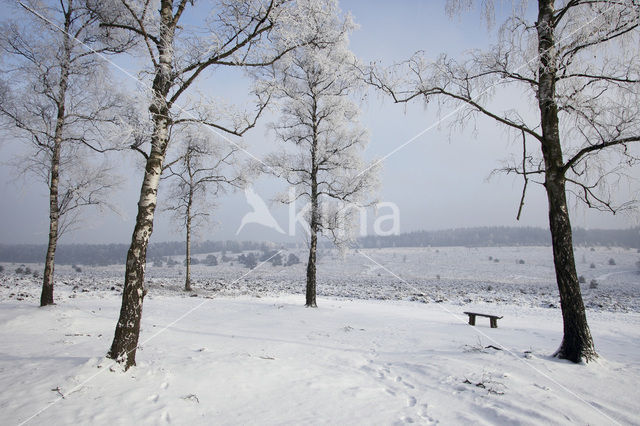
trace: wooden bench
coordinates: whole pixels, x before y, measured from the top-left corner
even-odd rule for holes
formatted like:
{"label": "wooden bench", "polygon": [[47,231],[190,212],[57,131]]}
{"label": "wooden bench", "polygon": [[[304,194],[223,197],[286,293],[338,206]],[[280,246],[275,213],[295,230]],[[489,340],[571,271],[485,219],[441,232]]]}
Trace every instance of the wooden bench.
{"label": "wooden bench", "polygon": [[497,328],[497,320],[502,318],[504,317],[500,316],[485,314],[469,312],[464,312],[465,315],[466,313],[469,317],[468,323],[472,326],[475,326],[475,322],[476,316],[487,317],[490,319],[490,324],[491,328]]}

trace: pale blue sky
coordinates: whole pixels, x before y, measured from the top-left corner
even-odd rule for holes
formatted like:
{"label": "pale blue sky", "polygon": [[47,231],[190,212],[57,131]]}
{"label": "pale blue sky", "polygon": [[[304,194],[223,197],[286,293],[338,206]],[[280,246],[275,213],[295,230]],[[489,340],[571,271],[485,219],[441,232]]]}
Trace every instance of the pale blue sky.
{"label": "pale blue sky", "polygon": [[[513,176],[498,176],[487,181],[490,172],[512,153],[518,154],[520,143],[512,141],[502,129],[488,120],[480,120],[475,134],[469,131],[449,133],[448,120],[428,131],[384,162],[380,200],[396,203],[400,210],[400,231],[478,226],[547,226],[546,199],[541,187],[531,186],[521,222],[515,220],[522,182]],[[443,1],[343,1],[340,5],[344,11],[350,11],[361,27],[351,37],[351,49],[364,61],[381,61],[387,64],[407,58],[418,49],[434,56],[444,51],[458,57],[465,49],[486,47],[491,38],[477,10],[450,19],[445,13]],[[46,188],[40,183],[33,185],[28,178],[14,179],[14,169],[0,164],[0,243],[46,243],[48,219]],[[396,105],[372,91],[363,105],[362,123],[370,130],[371,140],[365,156],[370,159],[384,156],[438,121],[437,113],[418,104]],[[128,242],[132,231],[141,176],[134,153],[116,159],[127,179],[125,186],[112,197],[122,214],[118,216],[108,211],[101,215],[92,215],[92,224],[64,237],[62,242],[109,243]],[[251,210],[243,193],[221,197],[213,217],[218,224],[201,230],[200,239],[229,239],[258,240],[281,239],[281,235],[258,225],[247,225],[239,235],[234,235],[243,215]],[[638,225],[638,216],[613,216],[580,208],[572,208],[573,225],[586,227],[617,228]],[[228,97],[243,103],[247,96],[240,92],[246,83],[225,73],[212,74],[205,87],[219,96]],[[265,128],[272,116],[266,116],[259,126],[248,134],[244,141],[250,152],[259,157],[279,146]],[[177,240],[182,238],[166,214],[159,213],[154,228],[153,241]],[[284,187],[271,178],[262,177],[255,184],[256,191],[267,200]],[[0,157],[4,161],[18,149],[15,142],[5,140],[0,146]],[[287,229],[287,208],[272,209],[282,228]],[[520,103],[518,94],[508,93],[496,97],[496,102]],[[122,75],[114,69],[116,79]],[[297,240],[302,240],[302,233],[298,232]]]}

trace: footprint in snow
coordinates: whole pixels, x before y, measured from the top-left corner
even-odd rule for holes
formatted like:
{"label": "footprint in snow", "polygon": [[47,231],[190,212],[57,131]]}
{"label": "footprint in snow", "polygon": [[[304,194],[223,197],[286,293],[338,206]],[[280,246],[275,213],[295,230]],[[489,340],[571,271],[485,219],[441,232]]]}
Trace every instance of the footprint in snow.
{"label": "footprint in snow", "polygon": [[417,403],[417,401],[415,397],[411,396],[409,396],[407,403],[408,407],[414,407]]}
{"label": "footprint in snow", "polygon": [[375,371],[372,368],[366,365],[364,365],[360,367],[361,370],[367,372],[367,373]]}
{"label": "footprint in snow", "polygon": [[167,382],[163,382],[160,387],[162,388],[160,389],[166,390],[169,386],[169,385]]}
{"label": "footprint in snow", "polygon": [[419,416],[424,419],[429,423],[426,424],[437,424],[440,422],[427,414],[427,404],[423,404],[422,406],[423,408],[418,413]]}
{"label": "footprint in snow", "polygon": [[404,379],[400,376],[399,376],[397,377],[396,377],[395,381],[402,384],[406,387],[410,389],[415,389],[415,386],[403,380]]}
{"label": "footprint in snow", "polygon": [[153,395],[151,395],[151,396],[147,398],[147,400],[156,403],[159,399],[159,395],[157,394]]}

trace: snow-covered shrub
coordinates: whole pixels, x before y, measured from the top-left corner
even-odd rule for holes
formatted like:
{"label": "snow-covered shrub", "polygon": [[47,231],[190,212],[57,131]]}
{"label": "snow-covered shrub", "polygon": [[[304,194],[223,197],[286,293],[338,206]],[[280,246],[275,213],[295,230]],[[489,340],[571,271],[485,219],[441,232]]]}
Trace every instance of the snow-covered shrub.
{"label": "snow-covered shrub", "polygon": [[246,267],[252,269],[256,267],[257,265],[257,256],[253,253],[251,252],[246,255],[242,254],[238,257],[238,261]]}
{"label": "snow-covered shrub", "polygon": [[[194,257],[191,257],[190,260],[191,265],[196,265],[200,263],[199,259]],[[186,257],[183,261],[183,266],[186,266]]]}
{"label": "snow-covered shrub", "polygon": [[291,253],[290,253],[287,261],[286,266],[291,266],[300,263],[300,261],[298,257],[295,254]]}
{"label": "snow-covered shrub", "polygon": [[271,261],[272,266],[281,266],[283,262],[282,255],[279,253],[278,252],[275,256],[271,257],[270,263]]}
{"label": "snow-covered shrub", "polygon": [[27,267],[23,264],[22,264],[17,268],[15,269],[15,273],[21,275],[30,275],[32,274],[32,270],[28,267]]}

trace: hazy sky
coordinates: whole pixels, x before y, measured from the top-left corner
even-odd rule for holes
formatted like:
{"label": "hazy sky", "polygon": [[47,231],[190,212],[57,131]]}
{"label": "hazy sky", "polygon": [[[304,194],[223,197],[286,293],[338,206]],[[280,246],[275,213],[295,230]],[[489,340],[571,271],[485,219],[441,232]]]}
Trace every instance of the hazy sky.
{"label": "hazy sky", "polygon": [[[499,175],[487,180],[492,170],[501,166],[502,161],[518,154],[521,148],[519,141],[513,141],[504,129],[487,120],[478,120],[475,133],[471,127],[462,132],[449,130],[449,120],[439,123],[436,111],[419,103],[397,105],[371,91],[362,105],[362,123],[369,129],[371,140],[365,155],[367,159],[384,157],[417,135],[422,134],[383,162],[380,200],[395,203],[400,210],[400,232],[476,226],[547,226],[547,205],[543,188],[530,185],[523,215],[519,222],[515,219],[523,182],[515,176]],[[445,14],[444,1],[343,1],[340,5],[344,11],[350,11],[361,27],[351,36],[351,48],[364,62],[379,61],[388,64],[405,59],[419,49],[433,56],[443,51],[458,57],[465,49],[486,47],[492,39],[476,10],[451,19]],[[48,199],[45,185],[24,176],[15,176],[15,170],[5,163],[20,149],[20,144],[5,137],[0,146],[0,243],[46,243],[48,228]],[[101,214],[93,211],[82,229],[63,236],[62,243],[129,243],[134,221],[141,177],[140,165],[135,153],[127,153],[112,159],[119,165],[126,184],[112,196],[120,214],[107,211]],[[303,240],[303,234],[299,228],[296,237],[286,237],[261,225],[249,224],[236,236],[242,216],[252,210],[242,192],[221,197],[212,215],[214,223],[199,232],[199,239],[284,240]],[[620,228],[638,225],[638,215],[612,215],[588,210],[573,203],[571,211],[574,226],[594,228]],[[278,144],[267,131],[267,123],[276,117],[269,115],[243,139],[249,151],[259,157],[277,148]],[[245,100],[244,81],[224,74],[214,74],[205,87],[232,102],[236,99]],[[165,212],[156,216],[152,242],[183,239]],[[261,177],[254,183],[255,191],[267,201],[285,187],[273,178]],[[272,206],[273,215],[284,230],[288,228],[288,208]],[[522,103],[518,93],[499,94],[495,102]],[[114,78],[129,79],[115,69]],[[625,194],[632,194],[634,189],[622,188]],[[630,174],[640,176],[637,166]]]}

